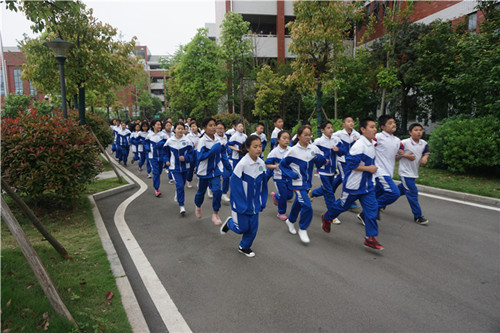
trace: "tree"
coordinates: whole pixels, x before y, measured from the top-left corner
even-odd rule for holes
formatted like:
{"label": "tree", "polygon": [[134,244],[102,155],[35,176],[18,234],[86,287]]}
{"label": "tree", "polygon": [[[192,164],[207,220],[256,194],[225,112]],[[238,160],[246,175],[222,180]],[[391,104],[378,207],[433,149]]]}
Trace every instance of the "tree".
{"label": "tree", "polygon": [[197,33],[185,49],[185,53],[182,57],[178,67],[176,69],[176,78],[180,84],[180,88],[184,94],[190,96],[196,106],[194,110],[203,109],[204,113],[204,117],[207,117],[209,108],[215,106],[224,89],[224,85],[222,81],[222,69],[218,62],[219,51],[215,42],[209,39],[207,29],[198,29]]}
{"label": "tree", "polygon": [[253,111],[253,115],[259,117],[259,119],[266,118],[270,118],[279,113],[279,106],[281,99],[285,93],[285,77],[279,75],[274,73],[270,66],[264,65],[261,70],[257,75],[257,79],[255,83],[255,87],[257,91],[255,102],[255,108]]}
{"label": "tree", "polygon": [[342,54],[345,49],[344,42],[349,34],[354,20],[359,16],[357,12],[360,7],[361,2],[331,1],[296,1],[294,5],[294,11],[296,15],[296,19],[288,24],[291,33],[292,41],[289,45],[290,51],[297,55],[296,61],[291,64],[295,71],[290,78],[306,88],[316,90],[317,100],[316,108],[318,123],[321,123],[322,93],[322,86],[326,81],[327,73],[334,73],[334,78],[327,83],[337,85],[336,78],[338,57]]}
{"label": "tree", "polygon": [[[221,26],[221,34],[220,38],[223,55],[226,60],[230,75],[228,76],[240,83],[238,87],[240,100],[240,117],[241,121],[244,121],[244,84],[245,70],[248,65],[251,64],[252,54],[252,39],[245,37],[251,33],[249,28],[250,23],[243,20],[242,15],[234,12],[227,12]],[[229,92],[228,97],[229,101],[234,99],[232,92]]]}

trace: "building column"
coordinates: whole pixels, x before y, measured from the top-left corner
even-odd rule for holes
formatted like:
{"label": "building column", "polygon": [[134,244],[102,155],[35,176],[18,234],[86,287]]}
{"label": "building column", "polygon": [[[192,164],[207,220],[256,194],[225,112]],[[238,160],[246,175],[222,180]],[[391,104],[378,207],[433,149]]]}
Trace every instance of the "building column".
{"label": "building column", "polygon": [[277,0],[277,11],[276,22],[277,44],[277,58],[280,63],[284,63],[285,59],[285,23],[284,4],[284,0]]}

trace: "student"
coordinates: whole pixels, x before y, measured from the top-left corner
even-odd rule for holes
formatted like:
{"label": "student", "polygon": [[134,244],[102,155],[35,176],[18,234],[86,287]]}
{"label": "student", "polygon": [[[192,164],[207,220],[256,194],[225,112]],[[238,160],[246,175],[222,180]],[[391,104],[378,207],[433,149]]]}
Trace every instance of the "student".
{"label": "student", "polygon": [[360,129],[362,136],[354,143],[346,157],[344,170],[345,176],[343,183],[343,192],[340,198],[330,207],[328,207],[328,212],[322,216],[322,227],[325,232],[330,233],[331,220],[327,220],[324,216],[329,216],[333,219],[350,208],[352,204],[355,200],[359,199],[364,212],[365,232],[364,246],[376,250],[383,250],[384,248],[375,238],[378,234],[378,227],[376,219],[378,208],[375,192],[374,175],[377,171],[377,167],[375,164],[375,149],[373,141],[377,132],[377,127],[375,121],[369,117],[360,121]]}
{"label": "student", "polygon": [[[225,135],[225,124],[221,121],[216,122],[216,134],[222,146],[221,155],[223,159],[228,159],[227,154],[227,138]],[[230,181],[230,177],[233,169],[229,169],[225,167],[222,176],[222,195],[221,199],[225,202],[230,202],[230,199],[227,194],[229,190]]]}
{"label": "student", "polygon": [[115,153],[116,151],[116,125],[117,119],[112,119],[112,121],[110,125],[110,129],[112,130],[114,139],[112,143],[112,145],[111,149],[112,153]]}
{"label": "student", "polygon": [[[337,164],[337,155],[341,156],[345,154],[342,142],[333,135],[333,125],[331,121],[327,120],[320,125],[320,129],[322,133],[321,137],[316,139],[314,143],[322,152],[328,163],[317,169],[321,183],[321,187],[309,192],[309,197],[324,196],[325,203],[327,208],[333,205],[335,198],[334,183]],[[340,220],[336,218],[334,219],[329,218],[327,210],[326,216],[327,220],[331,220],[333,224],[341,224]]]}
{"label": "student", "polygon": [[288,218],[286,214],[287,204],[287,200],[293,199],[293,190],[290,178],[286,177],[281,171],[279,164],[288,151],[292,148],[288,146],[290,139],[290,134],[286,131],[280,131],[277,138],[278,146],[269,153],[265,162],[268,169],[272,171],[272,176],[278,193],[272,192],[271,194],[273,198],[274,205],[278,207],[277,217],[284,222]]}
{"label": "student", "polygon": [[144,146],[148,152],[148,160],[152,167],[153,175],[153,185],[155,189],[155,196],[158,197],[162,194],[159,190],[161,173],[165,164],[164,159],[164,152],[163,147],[168,138],[167,138],[165,133],[161,131],[162,125],[160,120],[153,120],[151,123],[152,132],[150,132],[146,138]]}
{"label": "student", "polygon": [[237,130],[235,132],[228,141],[227,146],[231,149],[231,154],[229,158],[232,164],[233,169],[234,169],[242,157],[240,154],[240,150],[243,146],[247,138],[247,135],[243,133],[244,127],[242,122],[237,122],[235,129]]}
{"label": "student", "polygon": [[[172,130],[172,125],[171,121],[168,121],[168,120],[163,123],[163,128],[162,132],[166,134],[167,140],[175,135]],[[173,184],[174,182],[172,175],[169,170],[165,163],[165,168],[168,175],[169,183],[169,184]],[[166,159],[165,162],[167,162]]]}
{"label": "student", "polygon": [[[376,186],[375,192],[377,197],[378,209],[377,219],[380,220],[380,211],[397,200],[400,196],[400,192],[397,186],[392,179],[394,172],[395,164],[398,154],[402,154],[401,145],[401,140],[397,137],[393,135],[397,127],[396,122],[394,117],[389,115],[383,115],[378,118],[378,123],[382,131],[381,133],[377,133],[375,139],[375,151],[376,155],[375,164],[377,167],[377,173],[375,174]],[[359,218],[363,221],[363,211]]]}
{"label": "student", "polygon": [[199,186],[194,201],[196,206],[195,210],[195,214],[198,219],[202,219],[202,214],[201,207],[203,203],[206,190],[209,185],[213,193],[212,209],[213,207],[212,222],[216,225],[221,225],[222,222],[218,213],[221,205],[221,182],[220,177],[223,171],[223,159],[221,154],[222,146],[215,134],[216,130],[216,123],[215,119],[208,117],[203,120],[203,126],[205,132],[200,139],[196,147],[197,155],[197,176],[199,180]]}
{"label": "student", "polygon": [[250,135],[255,135],[259,137],[261,139],[262,147],[262,153],[260,157],[261,158],[265,157],[264,156],[263,154],[265,150],[267,143],[267,138],[265,133],[264,132],[265,127],[263,123],[258,123],[256,127],[256,131]]}
{"label": "student", "polygon": [[192,188],[192,184],[191,183],[193,179],[194,171],[196,167],[197,161],[197,153],[196,151],[197,145],[200,139],[200,133],[196,121],[192,122],[191,123],[189,129],[190,129],[186,136],[191,142],[193,147],[192,155],[191,159],[190,168],[188,171],[186,178],[187,186],[188,188]]}
{"label": "student", "polygon": [[[225,132],[228,141],[229,141],[231,137],[236,131],[236,125],[238,124],[239,120],[236,119],[231,122],[232,128],[226,131],[226,134]],[[230,152],[228,147],[228,156]]]}
{"label": "student", "polygon": [[129,153],[130,145],[130,140],[131,132],[128,128],[126,123],[122,121],[121,125],[121,129],[117,130],[116,137],[116,144],[117,152],[119,151],[120,152],[119,157],[119,162],[123,162],[124,166],[126,166]]}
{"label": "student", "polygon": [[411,137],[402,141],[403,154],[398,155],[399,163],[399,167],[398,172],[401,178],[401,182],[398,187],[400,191],[401,195],[406,195],[408,201],[414,216],[414,221],[419,224],[427,224],[429,221],[422,215],[422,211],[418,201],[418,189],[415,184],[415,179],[418,178],[418,172],[419,164],[426,165],[430,152],[427,142],[421,139],[423,132],[423,126],[417,123],[410,124],[409,133]]}
{"label": "student", "polygon": [[[289,144],[290,146],[294,146],[292,144],[293,142],[297,142],[296,137],[297,139],[297,134],[295,134],[292,138]],[[311,128],[311,126],[310,122],[306,120],[301,123],[302,126],[309,126],[307,127]],[[313,142],[311,138],[311,140],[311,145]]]}
{"label": "student", "polygon": [[308,192],[311,188],[312,182],[314,165],[319,168],[328,162],[323,156],[321,151],[314,145],[309,143],[311,139],[311,129],[305,125],[298,128],[297,136],[298,144],[295,144],[285,155],[279,165],[282,172],[288,177],[292,179],[292,187],[295,192],[296,196],[287,220],[285,221],[291,234],[297,234],[294,225],[300,212],[301,217],[299,224],[300,228],[298,232],[301,241],[306,244],[310,242],[307,232],[307,229],[311,223],[313,210],[312,209],[311,202],[308,196]]}
{"label": "student", "polygon": [[277,145],[277,136],[280,131],[283,130],[283,124],[284,126],[283,119],[281,116],[275,116],[273,119],[273,123],[275,127],[271,135],[270,144],[270,150],[273,150]]}
{"label": "student", "polygon": [[115,150],[116,148],[115,155],[115,159],[118,161],[122,160],[121,159],[121,150],[118,148],[116,143],[118,139],[118,131],[122,130],[121,129],[121,121],[118,119],[116,119],[116,125],[115,125],[113,133],[114,134]]}
{"label": "student", "polygon": [[248,257],[254,257],[255,253],[250,249],[256,236],[258,228],[258,214],[265,208],[268,196],[266,170],[264,162],[259,156],[262,152],[262,148],[261,139],[255,135],[251,135],[244,143],[241,153],[245,155],[237,165],[231,177],[231,195],[230,193],[232,215],[226,219],[220,230],[221,234],[225,234],[230,230],[242,235],[242,239],[238,247],[238,251]]}
{"label": "student", "polygon": [[138,149],[139,154],[138,171],[141,172],[143,166],[146,162],[147,173],[147,177],[151,179],[151,175],[152,169],[151,165],[147,159],[147,152],[145,148],[144,147],[145,141],[149,133],[149,126],[148,122],[142,122],[140,126],[141,126],[141,131],[139,132],[138,141],[139,142]]}
{"label": "student", "polygon": [[140,157],[139,156],[139,146],[140,138],[139,136],[141,127],[140,124],[138,124],[134,122],[134,123],[130,124],[134,127],[130,129],[132,132],[130,138],[130,143],[132,148],[133,156],[131,163],[132,165],[135,161],[139,161]]}
{"label": "student", "polygon": [[[360,133],[354,129],[354,121],[351,116],[347,116],[343,118],[342,124],[344,129],[338,131],[332,134],[341,140],[343,144],[343,151],[348,152],[356,140],[360,138]],[[338,187],[343,181],[345,173],[344,171],[345,165],[345,155],[337,158],[338,162],[337,167],[339,172],[334,182],[334,194]],[[353,203],[350,209],[354,209],[359,208],[359,204]]]}
{"label": "student", "polygon": [[176,189],[175,201],[177,201],[180,208],[180,214],[184,215],[186,211],[184,205],[185,194],[184,193],[184,187],[188,170],[189,171],[193,148],[192,143],[183,133],[184,129],[184,124],[181,122],[177,122],[175,126],[174,131],[175,135],[167,140],[164,146],[166,151],[167,161],[166,163],[175,181]]}

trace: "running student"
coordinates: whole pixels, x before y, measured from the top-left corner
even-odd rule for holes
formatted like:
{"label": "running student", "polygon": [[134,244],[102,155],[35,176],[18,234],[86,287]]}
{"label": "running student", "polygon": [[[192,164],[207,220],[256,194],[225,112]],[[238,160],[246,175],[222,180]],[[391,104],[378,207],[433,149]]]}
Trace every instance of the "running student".
{"label": "running student", "polygon": [[131,126],[130,130],[132,131],[130,138],[130,143],[132,148],[133,156],[131,163],[132,164],[140,159],[139,154],[139,148],[140,136],[139,138],[140,130],[140,124],[136,123],[132,123]]}
{"label": "running student", "polygon": [[200,139],[197,145],[197,176],[199,180],[199,186],[194,201],[196,206],[195,210],[195,214],[198,219],[202,219],[202,212],[201,207],[203,203],[206,190],[209,185],[213,193],[212,209],[213,207],[212,222],[217,225],[221,225],[222,222],[218,213],[221,205],[221,182],[220,177],[223,171],[224,166],[230,168],[228,161],[223,159],[222,154],[222,145],[215,135],[216,129],[216,120],[210,117],[204,119],[202,124],[205,132]]}
{"label": "running student", "polygon": [[[127,128],[127,124],[124,122],[121,123],[121,128],[117,130],[116,137],[116,144],[117,152],[119,151],[120,152],[119,157],[119,162],[123,162],[124,166],[126,166],[129,153],[130,145],[130,141],[131,131]],[[117,155],[118,157],[118,152]]]}
{"label": "running student", "polygon": [[230,230],[243,235],[240,243],[237,250],[248,257],[254,257],[255,253],[250,249],[256,236],[258,228],[258,214],[265,208],[268,196],[266,170],[265,165],[260,156],[262,149],[261,139],[258,136],[252,135],[244,142],[241,153],[245,155],[235,168],[230,180],[231,186],[231,195],[230,193],[232,216],[227,218],[220,230],[221,234],[225,234]]}
{"label": "running student", "polygon": [[422,211],[418,199],[418,189],[415,184],[415,181],[418,176],[418,169],[420,164],[425,165],[427,162],[430,152],[428,143],[421,139],[423,132],[423,126],[417,123],[415,123],[410,125],[409,130],[411,137],[402,141],[403,153],[397,157],[400,160],[398,172],[400,176],[401,182],[398,186],[401,194],[406,196],[414,216],[414,221],[419,224],[427,224],[429,221],[422,215]]}
{"label": "running student", "polygon": [[149,178],[151,178],[151,174],[152,170],[151,164],[147,160],[147,152],[145,148],[144,147],[145,141],[149,133],[149,126],[148,122],[145,121],[141,123],[141,130],[138,137],[138,150],[139,154],[138,171],[141,172],[143,166],[146,162],[147,176]]}
{"label": "running student", "polygon": [[168,166],[176,185],[176,192],[174,201],[177,201],[180,208],[180,214],[184,215],[186,211],[184,205],[184,201],[185,197],[184,193],[184,189],[187,173],[190,167],[190,163],[192,155],[193,147],[191,141],[183,135],[184,125],[182,122],[177,122],[175,126],[174,131],[175,135],[167,140],[164,146],[166,151],[165,152],[167,159],[166,165]]}
{"label": "running student", "polygon": [[275,116],[273,119],[273,123],[275,127],[271,135],[270,142],[270,150],[274,149],[277,145],[277,137],[279,132],[283,130],[284,122],[283,123],[283,118],[280,116]]}
{"label": "running student", "polygon": [[271,172],[277,192],[272,192],[271,194],[273,198],[274,205],[278,207],[277,217],[284,222],[288,218],[286,214],[287,204],[287,200],[293,199],[293,190],[290,178],[286,177],[279,168],[279,164],[288,151],[292,148],[288,146],[290,139],[290,134],[286,131],[281,131],[277,138],[278,146],[269,153],[266,160],[265,159],[266,166]]}
{"label": "running student", "polygon": [[[221,154],[224,159],[227,159],[227,138],[225,134],[225,124],[221,121],[216,122],[216,135],[219,139],[222,146]],[[229,203],[230,199],[227,194],[229,190],[230,181],[230,177],[233,169],[229,169],[224,166],[224,170],[222,174],[222,193],[221,200]]]}
{"label": "running student", "polygon": [[[377,132],[377,126],[373,119],[367,118],[360,121],[360,129],[362,136],[354,144],[346,156],[345,175],[343,182],[343,191],[341,197],[329,209],[329,215],[332,219],[349,209],[354,201],[359,199],[364,212],[365,235],[364,246],[370,248],[383,251],[384,247],[374,237],[378,235],[378,227],[376,219],[378,208],[375,192],[374,175],[377,171],[377,167],[375,164],[375,149],[373,141]],[[326,220],[324,214],[322,217],[322,227],[325,232],[330,232],[331,220]]]}
{"label": "running student", "polygon": [[260,156],[260,158],[264,159],[263,158],[264,156],[263,154],[265,150],[267,143],[267,138],[265,133],[264,132],[265,127],[263,123],[258,123],[256,127],[256,131],[250,135],[255,135],[259,137],[261,139],[262,147],[262,152]]}
{"label": "running student", "polygon": [[155,196],[158,197],[162,194],[159,190],[160,184],[160,176],[165,164],[164,159],[164,152],[163,147],[167,140],[166,134],[161,131],[162,124],[160,120],[152,120],[151,125],[152,131],[148,135],[145,141],[144,146],[148,152],[148,162],[152,165],[153,179],[153,185],[155,189]]}
{"label": "running student", "polygon": [[186,135],[188,139],[192,142],[193,149],[192,154],[190,166],[190,168],[188,171],[186,178],[187,186],[188,188],[192,188],[192,184],[191,183],[193,179],[194,171],[196,167],[197,161],[197,155],[196,151],[197,145],[200,139],[200,133],[196,121],[190,123],[189,131]]}
{"label": "running student", "polygon": [[295,192],[296,196],[287,220],[285,221],[291,234],[296,234],[297,232],[294,226],[299,214],[301,215],[299,225],[300,228],[298,232],[301,241],[306,244],[310,242],[307,231],[312,219],[313,212],[308,193],[312,186],[313,173],[314,165],[319,168],[328,162],[323,156],[321,151],[314,145],[309,143],[311,139],[311,129],[305,125],[298,128],[297,136],[298,144],[295,144],[285,155],[279,165],[282,172],[287,176],[292,179],[292,187]]}
{"label": "running student", "polygon": [[244,127],[242,122],[237,122],[235,129],[237,130],[235,132],[228,141],[227,146],[231,150],[231,154],[229,157],[232,164],[233,169],[234,169],[242,157],[240,154],[240,150],[243,146],[247,137],[247,135],[243,133]]}

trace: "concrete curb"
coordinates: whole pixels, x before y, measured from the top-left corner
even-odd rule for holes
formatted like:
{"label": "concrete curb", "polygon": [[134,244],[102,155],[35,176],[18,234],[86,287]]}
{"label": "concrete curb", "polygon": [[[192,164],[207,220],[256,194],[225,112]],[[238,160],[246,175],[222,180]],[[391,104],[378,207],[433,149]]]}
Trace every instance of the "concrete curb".
{"label": "concrete curb", "polygon": [[[103,247],[107,254],[108,261],[110,262],[111,269],[115,278],[117,286],[121,296],[123,306],[127,315],[130,324],[132,328],[133,332],[144,333],[148,333],[150,331],[126,274],[105,226],[93,196],[89,195],[89,199],[91,203],[94,219]],[[113,194],[118,192],[114,191]]]}
{"label": "concrete curb", "polygon": [[[117,170],[119,170],[119,174],[129,183],[115,188],[100,192],[93,195],[93,196],[95,200],[99,200],[119,193],[126,191],[132,188],[136,185],[134,181],[126,174],[120,169]],[[114,173],[113,172],[113,177],[115,177]]]}

